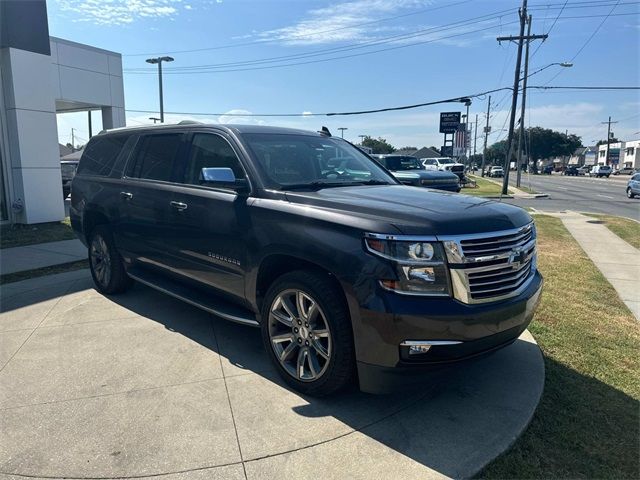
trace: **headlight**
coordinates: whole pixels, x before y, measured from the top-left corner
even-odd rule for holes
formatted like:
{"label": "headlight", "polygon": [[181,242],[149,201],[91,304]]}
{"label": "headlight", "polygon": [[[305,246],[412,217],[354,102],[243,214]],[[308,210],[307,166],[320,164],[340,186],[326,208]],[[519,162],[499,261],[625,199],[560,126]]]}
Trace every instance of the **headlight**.
{"label": "headlight", "polygon": [[414,295],[445,296],[450,296],[448,272],[445,262],[443,249],[440,242],[432,241],[410,240],[396,239],[392,236],[387,236],[375,234],[365,234],[365,244],[368,251],[373,254],[393,262],[395,266],[397,279],[380,279],[380,283],[383,288],[402,294]]}

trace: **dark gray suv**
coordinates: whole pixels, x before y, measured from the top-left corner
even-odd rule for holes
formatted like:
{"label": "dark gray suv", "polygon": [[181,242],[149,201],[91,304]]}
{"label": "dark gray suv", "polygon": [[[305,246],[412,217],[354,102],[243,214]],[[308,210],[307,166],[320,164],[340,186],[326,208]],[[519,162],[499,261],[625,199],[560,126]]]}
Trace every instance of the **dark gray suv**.
{"label": "dark gray suv", "polygon": [[309,395],[327,395],[357,380],[364,391],[381,392],[407,381],[428,382],[428,371],[498,349],[514,341],[530,323],[541,293],[542,279],[536,268],[536,229],[530,216],[520,208],[470,197],[403,186],[385,169],[349,143],[323,131],[318,133],[270,127],[185,124],[113,130],[94,136],[85,149],[72,185],[70,214],[74,230],[88,248],[91,270],[97,290],[108,295],[124,292],[136,280],[234,322],[261,328],[265,348],[286,383]]}

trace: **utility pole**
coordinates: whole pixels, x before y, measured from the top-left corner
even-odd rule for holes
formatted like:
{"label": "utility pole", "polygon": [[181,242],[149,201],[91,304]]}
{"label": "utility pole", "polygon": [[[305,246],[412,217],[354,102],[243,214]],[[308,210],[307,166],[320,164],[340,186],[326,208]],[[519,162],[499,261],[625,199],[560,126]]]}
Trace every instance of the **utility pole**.
{"label": "utility pole", "polygon": [[486,119],[486,125],[484,131],[485,134],[483,152],[482,157],[481,172],[481,176],[484,177],[485,173],[485,158],[487,146],[488,139],[488,135],[490,131],[489,121],[490,113],[491,100],[491,96],[489,96],[488,101]]}
{"label": "utility pole", "polygon": [[[526,97],[529,57],[529,52],[530,40],[526,39],[525,60],[523,84],[522,93],[519,136],[518,151],[516,165],[516,187],[520,188],[521,182],[522,160],[524,129],[525,119]],[[531,36],[532,16],[528,16],[527,38]]]}
{"label": "utility pole", "polygon": [[349,129],[347,128],[349,127],[340,127],[337,129],[341,131],[341,137],[343,140],[344,136],[344,131]]}
{"label": "utility pole", "polygon": [[88,110],[88,127],[89,139],[93,138],[92,137],[92,114],[91,110]]}
{"label": "utility pole", "polygon": [[609,165],[610,160],[609,155],[610,150],[611,130],[611,124],[614,123],[612,124],[618,123],[617,121],[613,121],[611,120],[611,116],[609,116],[607,122],[601,122],[602,124],[606,124],[608,125],[607,138],[606,159],[606,165]]}
{"label": "utility pole", "polygon": [[522,6],[519,11],[520,21],[520,31],[519,36],[497,37],[497,41],[518,41],[518,47],[514,79],[511,109],[511,113],[508,132],[507,153],[504,168],[505,172],[503,181],[502,194],[506,195],[508,191],[508,185],[510,169],[510,161],[513,151],[513,146],[516,110],[522,60],[522,53],[524,40],[546,39],[549,35],[524,35],[526,21],[527,19],[527,0],[523,0]]}
{"label": "utility pole", "polygon": [[158,121],[162,120],[160,118],[156,117],[147,117],[154,122],[154,126]]}
{"label": "utility pole", "polygon": [[72,152],[75,152],[75,139],[74,128],[71,128],[71,148]]}
{"label": "utility pole", "polygon": [[366,135],[359,135],[357,136],[361,139],[360,144],[361,145],[363,145],[362,141],[363,143],[363,140],[368,136]]}
{"label": "utility pole", "polygon": [[478,114],[476,114],[475,119],[475,124],[474,122],[475,127],[474,134],[474,138],[473,157],[475,163],[476,148],[477,146],[477,138],[478,118]]}

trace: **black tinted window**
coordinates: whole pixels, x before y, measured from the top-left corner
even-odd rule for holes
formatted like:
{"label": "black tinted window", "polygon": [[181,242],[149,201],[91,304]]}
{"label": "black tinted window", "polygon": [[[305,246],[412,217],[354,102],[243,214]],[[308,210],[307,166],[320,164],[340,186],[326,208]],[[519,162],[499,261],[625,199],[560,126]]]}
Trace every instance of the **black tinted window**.
{"label": "black tinted window", "polygon": [[109,176],[114,164],[127,139],[127,136],[119,136],[109,135],[102,137],[98,136],[93,138],[86,147],[79,164],[78,173],[89,175]]}
{"label": "black tinted window", "polygon": [[202,168],[231,168],[236,178],[245,178],[244,172],[235,153],[229,143],[223,138],[215,134],[195,134],[191,145],[187,167],[184,177],[184,183],[198,185]]}
{"label": "black tinted window", "polygon": [[180,147],[183,136],[183,134],[162,134],[160,135],[151,135],[143,137],[139,140],[139,146],[135,160],[128,169],[127,176],[148,179],[167,181],[171,180],[174,163]]}

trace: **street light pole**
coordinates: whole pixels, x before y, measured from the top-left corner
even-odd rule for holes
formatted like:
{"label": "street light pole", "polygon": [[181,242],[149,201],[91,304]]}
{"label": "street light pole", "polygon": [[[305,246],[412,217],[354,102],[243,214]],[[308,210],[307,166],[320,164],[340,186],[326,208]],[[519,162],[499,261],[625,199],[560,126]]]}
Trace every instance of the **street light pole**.
{"label": "street light pole", "polygon": [[491,96],[489,96],[488,101],[486,119],[486,125],[484,130],[485,132],[484,144],[482,158],[481,172],[481,176],[484,177],[485,173],[485,162],[488,137],[490,130],[489,122],[490,112],[491,100]]}
{"label": "street light pole", "polygon": [[158,65],[159,91],[160,117],[160,122],[164,124],[164,117],[163,94],[162,69],[162,62],[171,62],[175,59],[169,56],[163,56],[165,57],[150,58],[146,60],[147,63],[154,64]]}

